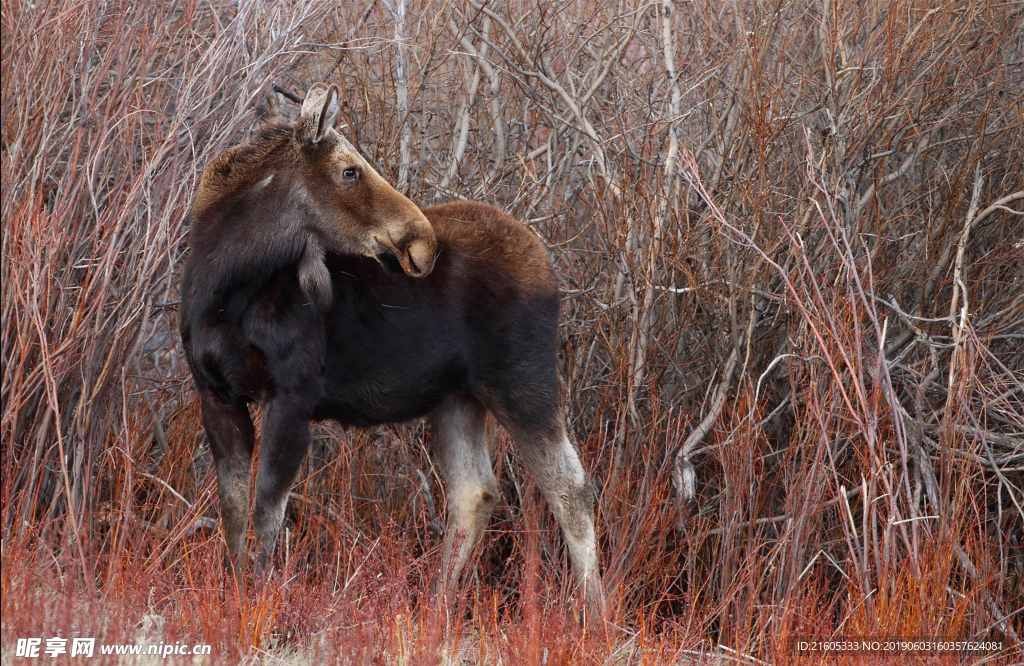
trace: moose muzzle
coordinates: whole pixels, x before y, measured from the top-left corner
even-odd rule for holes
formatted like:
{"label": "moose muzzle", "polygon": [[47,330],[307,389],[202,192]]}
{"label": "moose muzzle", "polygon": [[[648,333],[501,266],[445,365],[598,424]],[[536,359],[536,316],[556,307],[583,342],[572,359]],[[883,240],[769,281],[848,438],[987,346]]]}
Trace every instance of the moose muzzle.
{"label": "moose muzzle", "polygon": [[436,255],[436,237],[432,226],[425,216],[421,215],[405,224],[405,232],[398,241],[393,241],[390,236],[384,238],[376,237],[377,242],[385,253],[391,254],[401,267],[402,271],[411,277],[420,278],[429,275],[433,269]]}

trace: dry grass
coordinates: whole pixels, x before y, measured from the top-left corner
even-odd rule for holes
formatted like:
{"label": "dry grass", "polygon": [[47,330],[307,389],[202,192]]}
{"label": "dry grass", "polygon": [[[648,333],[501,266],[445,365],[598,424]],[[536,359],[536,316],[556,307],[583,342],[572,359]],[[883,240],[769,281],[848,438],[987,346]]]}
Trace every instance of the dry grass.
{"label": "dry grass", "polygon": [[[17,637],[91,635],[101,640],[212,643],[215,663],[619,664],[813,662],[788,646],[794,636],[939,636],[1003,641],[992,664],[1020,655],[1024,591],[1024,108],[1024,11],[1020,4],[970,0],[944,2],[679,2],[526,1],[480,5],[410,0],[397,33],[399,1],[386,2],[142,3],[2,0],[2,639],[7,664]],[[567,560],[550,519],[503,432],[492,430],[504,501],[482,547],[477,579],[456,608],[438,609],[427,592],[440,557],[436,522],[444,501],[418,424],[353,433],[322,426],[290,508],[280,576],[256,592],[224,584],[212,469],[176,333],[177,273],[185,252],[185,216],[202,164],[269,116],[293,116],[295,106],[270,91],[275,81],[299,93],[324,78],[345,90],[344,120],[369,159],[420,203],[463,197],[494,201],[528,223],[548,244],[564,285],[563,368],[571,426],[599,489],[599,530],[614,624],[581,632],[566,594]]]}

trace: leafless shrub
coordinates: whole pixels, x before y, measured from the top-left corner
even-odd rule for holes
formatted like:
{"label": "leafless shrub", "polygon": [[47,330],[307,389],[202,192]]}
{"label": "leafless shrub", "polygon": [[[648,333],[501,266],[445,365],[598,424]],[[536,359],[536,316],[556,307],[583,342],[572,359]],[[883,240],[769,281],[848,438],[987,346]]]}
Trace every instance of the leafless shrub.
{"label": "leafless shrub", "polygon": [[[905,2],[832,3],[523,1],[486,4],[396,0],[357,6],[342,3],[28,4],[5,0],[3,19],[2,275],[4,608],[11,604],[9,550],[35,524],[78,584],[110,589],[134,557],[150,572],[181,570],[187,539],[215,540],[200,519],[216,516],[192,398],[176,337],[176,283],[191,193],[205,160],[245,135],[260,116],[295,112],[270,90],[273,81],[300,93],[316,80],[332,79],[346,92],[345,118],[360,148],[416,201],[480,198],[507,208],[546,240],[564,282],[564,374],[570,416],[587,463],[600,481],[605,568],[624,627],[651,621],[778,661],[788,636],[814,632],[999,635],[1009,646],[1019,640],[1024,592],[1024,344],[1024,113],[1024,9],[982,0],[957,0],[928,8]],[[359,551],[395,518],[405,547],[436,557],[436,503],[420,430],[408,427],[368,434],[323,430],[296,503],[296,557],[325,581],[343,542]],[[501,464],[507,511],[483,557],[483,576],[504,600],[534,598],[503,565],[560,557],[551,531],[534,545],[506,536],[541,520],[515,466]],[[374,549],[365,561],[398,561]],[[366,469],[402,478],[384,483]],[[499,460],[512,454],[498,437]]]}

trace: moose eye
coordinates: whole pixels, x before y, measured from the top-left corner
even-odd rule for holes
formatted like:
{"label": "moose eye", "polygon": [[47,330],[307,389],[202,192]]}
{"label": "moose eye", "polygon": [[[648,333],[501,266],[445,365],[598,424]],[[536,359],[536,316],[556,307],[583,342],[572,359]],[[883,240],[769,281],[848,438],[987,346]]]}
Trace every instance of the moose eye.
{"label": "moose eye", "polygon": [[357,176],[357,171],[354,167],[350,167],[343,170],[343,175],[345,179],[355,179]]}

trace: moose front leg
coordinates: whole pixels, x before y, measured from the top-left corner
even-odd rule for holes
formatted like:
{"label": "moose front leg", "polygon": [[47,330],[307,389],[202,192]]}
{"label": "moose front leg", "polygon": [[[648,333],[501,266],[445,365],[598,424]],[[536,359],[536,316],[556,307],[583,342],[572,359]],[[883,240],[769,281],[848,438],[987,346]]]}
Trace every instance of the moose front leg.
{"label": "moose front leg", "polygon": [[251,461],[255,441],[253,425],[246,405],[228,402],[203,390],[201,394],[202,418],[216,466],[222,522],[230,563],[237,575],[241,573],[244,562],[245,536],[248,522],[249,480]]}
{"label": "moose front leg", "polygon": [[294,483],[310,442],[310,416],[306,401],[276,398],[263,408],[263,424],[254,510],[254,522],[259,573],[265,574],[274,554],[276,542],[285,513],[288,495]]}

